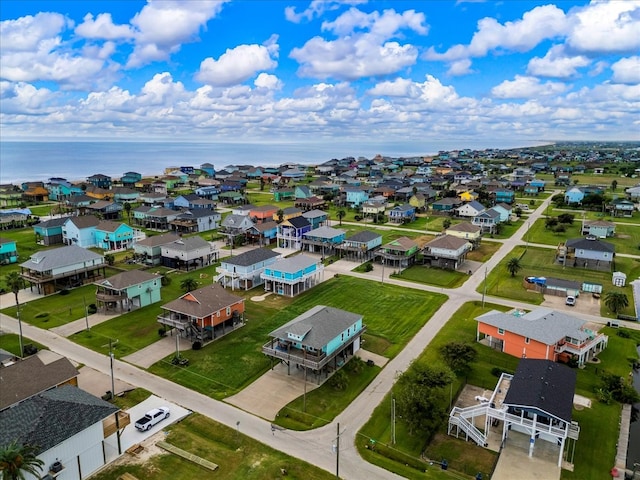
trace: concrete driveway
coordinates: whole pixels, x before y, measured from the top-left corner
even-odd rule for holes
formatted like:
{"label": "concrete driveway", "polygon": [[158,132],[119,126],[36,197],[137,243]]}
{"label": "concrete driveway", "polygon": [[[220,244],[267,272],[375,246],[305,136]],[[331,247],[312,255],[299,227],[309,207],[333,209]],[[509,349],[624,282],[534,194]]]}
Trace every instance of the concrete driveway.
{"label": "concrete driveway", "polygon": [[591,294],[587,293],[582,293],[577,297],[575,307],[565,305],[566,296],[545,295],[544,300],[541,306],[551,308],[555,310],[562,311],[570,315],[580,316],[580,314],[599,315],[600,313],[600,299],[593,298]]}
{"label": "concrete driveway", "polygon": [[[149,398],[126,411],[130,414],[131,425],[126,426],[120,437],[121,451],[124,453],[128,448],[140,443],[163,429],[167,426],[180,420],[191,413],[188,409],[151,394]],[[135,421],[143,416],[147,411],[161,406],[167,406],[170,410],[170,417],[153,426],[149,431],[141,432],[135,429],[134,425]],[[118,456],[117,436],[114,434],[105,439],[105,450],[108,460],[112,460]]]}
{"label": "concrete driveway", "polygon": [[532,457],[528,456],[529,437],[523,434],[511,431],[501,453],[495,469],[491,477],[492,480],[560,480],[561,468],[557,466],[559,447],[539,439],[536,443],[536,447]]}

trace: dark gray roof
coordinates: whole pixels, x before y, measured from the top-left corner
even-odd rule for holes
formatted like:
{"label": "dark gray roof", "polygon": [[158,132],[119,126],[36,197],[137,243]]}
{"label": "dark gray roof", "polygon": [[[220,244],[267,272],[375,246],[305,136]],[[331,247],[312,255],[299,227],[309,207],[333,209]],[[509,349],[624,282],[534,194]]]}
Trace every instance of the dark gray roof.
{"label": "dark gray roof", "polygon": [[95,253],[91,251],[75,245],[71,245],[53,249],[45,250],[34,253],[29,260],[19,266],[35,271],[44,272],[57,268],[76,264],[84,262],[92,262],[96,260],[103,260],[103,256]]}
{"label": "dark gray roof", "polygon": [[547,345],[554,345],[566,336],[570,336],[574,338],[587,338],[586,332],[581,330],[586,321],[566,314],[560,311],[556,311],[542,307],[532,311],[522,316],[518,316],[493,310],[476,318],[477,321],[541,342]]}
{"label": "dark gray roof", "polygon": [[152,280],[161,278],[161,276],[152,274],[148,272],[140,270],[132,270],[130,271],[126,271],[94,283],[97,285],[107,287],[116,290],[123,290],[129,287],[133,286]]}
{"label": "dark gray roof", "polygon": [[444,235],[437,237],[431,241],[426,244],[425,247],[430,248],[435,248],[451,250],[456,251],[465,245],[470,243],[466,240],[455,236],[449,235]]}
{"label": "dark gray roof", "polygon": [[476,233],[480,231],[481,229],[482,228],[469,222],[461,222],[460,224],[454,225],[448,228],[447,231],[454,231],[461,232]]}
{"label": "dark gray roof", "polygon": [[291,218],[286,221],[294,227],[297,228],[302,228],[310,225],[310,222],[305,217],[301,216],[296,216],[298,217]]}
{"label": "dark gray roof", "polygon": [[491,209],[485,210],[479,213],[478,214],[475,218],[488,217],[495,219],[500,217],[500,213],[496,210],[492,208]]}
{"label": "dark gray roof", "polygon": [[45,221],[41,222],[35,225],[35,226],[43,228],[52,228],[56,227],[61,226],[67,221],[68,217],[57,217],[59,218],[55,218]]}
{"label": "dark gray roof", "polygon": [[318,349],[321,349],[341,333],[361,319],[362,315],[335,308],[322,305],[318,305],[295,318],[278,329],[274,330],[270,334],[271,337],[284,339],[288,338],[288,334],[298,335],[303,336],[302,345]]}
{"label": "dark gray roof", "polygon": [[243,299],[226,291],[223,287],[216,283],[187,293],[177,299],[162,306],[163,309],[199,318],[203,318],[208,316],[240,301]]}
{"label": "dark gray roof", "polygon": [[184,237],[167,244],[164,244],[163,247],[170,248],[174,250],[178,250],[182,251],[187,252],[200,248],[205,247],[209,247],[209,243],[201,237],[197,236],[190,237]]}
{"label": "dark gray roof", "polygon": [[165,234],[149,236],[143,240],[137,241],[135,245],[140,245],[150,247],[159,246],[173,242],[179,239],[181,237],[174,233],[170,232]]}
{"label": "dark gray roof", "polygon": [[231,258],[224,259],[223,262],[233,265],[244,266],[250,266],[268,259],[281,256],[278,253],[266,248],[258,248],[243,253]]}
{"label": "dark gray roof", "polygon": [[531,359],[521,359],[504,400],[504,405],[523,407],[535,407],[567,422],[571,422],[573,401],[577,376],[575,371],[564,365],[549,360]]}
{"label": "dark gray roof", "polygon": [[377,233],[370,231],[365,230],[356,233],[353,235],[347,238],[347,241],[356,242],[366,243],[374,239],[382,237]]}
{"label": "dark gray roof", "polygon": [[101,222],[96,216],[90,215],[83,215],[85,216],[67,217],[67,221],[74,224],[78,229],[88,228],[97,226]]}
{"label": "dark gray roof", "polygon": [[36,447],[36,454],[40,454],[112,415],[120,409],[72,385],[66,385],[42,393],[20,403],[12,408],[0,412],[0,445],[5,445],[15,440],[22,444],[28,444]]}
{"label": "dark gray roof", "polygon": [[577,238],[575,239],[570,239],[566,241],[566,247],[569,248],[592,251],[615,253],[615,247],[613,244],[596,239]]}
{"label": "dark gray roof", "polygon": [[77,377],[78,372],[68,359],[49,351],[45,350],[26,358],[6,367],[0,366],[0,411],[25,399]]}

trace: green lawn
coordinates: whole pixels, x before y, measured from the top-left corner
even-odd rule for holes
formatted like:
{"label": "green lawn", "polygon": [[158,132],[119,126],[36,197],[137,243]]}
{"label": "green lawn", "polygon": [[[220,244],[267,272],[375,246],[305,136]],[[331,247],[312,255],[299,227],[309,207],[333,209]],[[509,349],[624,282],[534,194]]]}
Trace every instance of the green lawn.
{"label": "green lawn", "polygon": [[158,456],[154,456],[143,463],[113,464],[91,477],[95,480],[117,480],[123,473],[127,472],[140,479],[151,480],[191,480],[197,478],[214,478],[218,480],[257,480],[283,478],[282,469],[286,470],[286,478],[296,480],[329,480],[336,476],[303,461],[289,456],[268,446],[242,434],[243,426],[239,425],[237,430],[225,426],[198,414],[192,414],[179,422],[166,427],[167,436],[163,439],[169,443],[212,462],[216,463],[219,467],[214,473],[195,464],[174,455],[166,453]]}
{"label": "green lawn", "polygon": [[[611,272],[603,272],[579,268],[565,267],[554,263],[555,250],[547,248],[518,246],[500,262],[487,278],[487,294],[500,297],[537,304],[543,301],[542,294],[527,290],[522,286],[523,277],[534,276],[552,277],[580,282],[584,281],[603,284],[604,293],[611,290],[620,291],[626,294],[630,301],[630,306],[621,313],[629,315],[634,315],[632,287],[628,284],[624,287],[612,287],[611,282]],[[628,278],[638,278],[640,274],[640,260],[617,256],[615,262],[615,270],[625,272]],[[522,268],[513,278],[508,274],[507,263],[513,257],[519,257]],[[600,315],[605,316],[612,316],[602,301]],[[485,285],[478,286],[478,292],[482,292]]]}
{"label": "green lawn", "polygon": [[[17,356],[20,356],[19,337],[17,334],[4,333],[0,333],[0,348],[9,352]],[[39,350],[48,348],[28,338],[23,336],[23,345],[33,344]]]}
{"label": "green lawn", "polygon": [[[419,283],[437,286],[445,288],[456,288],[463,284],[468,278],[467,274],[461,272],[436,268],[432,268],[422,265],[414,265],[402,271],[400,274],[392,274],[391,277],[414,282]],[[378,269],[382,266],[376,266]]]}
{"label": "green lawn", "polygon": [[[172,366],[168,358],[152,366],[152,372],[205,394],[220,399],[234,394],[262,375],[270,366],[270,361],[261,351],[261,346],[267,342],[269,333],[283,324],[318,304],[331,306],[362,314],[368,331],[363,335],[366,349],[390,358],[397,354],[442,304],[447,297],[443,295],[414,291],[391,285],[381,285],[364,280],[343,276],[329,280],[293,299],[270,295],[262,302],[246,301],[246,315],[249,320],[245,326],[197,351],[186,352],[182,355],[190,359],[190,364],[187,368]],[[247,296],[255,295],[254,291]]]}
{"label": "green lawn", "polygon": [[483,241],[479,247],[475,250],[471,251],[467,254],[467,259],[471,261],[486,262],[491,256],[497,252],[502,245],[503,244],[495,242],[487,241]]}

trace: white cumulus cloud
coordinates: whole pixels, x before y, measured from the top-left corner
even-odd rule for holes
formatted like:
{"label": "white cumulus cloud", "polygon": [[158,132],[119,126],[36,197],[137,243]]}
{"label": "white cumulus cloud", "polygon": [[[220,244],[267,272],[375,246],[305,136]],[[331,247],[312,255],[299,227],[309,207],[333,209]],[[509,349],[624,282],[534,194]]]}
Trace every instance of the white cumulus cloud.
{"label": "white cumulus cloud", "polygon": [[628,85],[640,84],[640,56],[634,56],[622,59],[612,65],[611,68],[613,72],[613,81],[617,83],[630,84]]}
{"label": "white cumulus cloud", "polygon": [[92,14],[88,13],[83,19],[83,23],[79,24],[75,29],[75,33],[81,37],[93,39],[114,40],[131,38],[134,34],[129,25],[116,25],[114,24],[110,13],[101,13],[94,18]]}
{"label": "white cumulus cloud", "polygon": [[285,18],[289,21],[295,23],[299,23],[303,20],[309,21],[316,17],[322,16],[326,11],[330,11],[338,9],[343,5],[354,5],[365,4],[369,0],[312,0],[307,8],[300,12],[297,12],[295,6],[289,6],[285,8]]}
{"label": "white cumulus cloud", "polygon": [[568,55],[563,45],[554,45],[547,53],[544,57],[534,57],[529,61],[527,69],[528,74],[536,76],[567,79],[576,76],[579,68],[585,67],[591,65],[591,60],[587,57],[583,55]]}
{"label": "white cumulus cloud", "polygon": [[542,83],[538,78],[525,76],[516,75],[515,79],[511,81],[506,80],[492,89],[491,93],[494,97],[504,99],[535,98],[546,96],[556,96],[566,91],[568,87],[564,83],[556,82],[548,82]]}

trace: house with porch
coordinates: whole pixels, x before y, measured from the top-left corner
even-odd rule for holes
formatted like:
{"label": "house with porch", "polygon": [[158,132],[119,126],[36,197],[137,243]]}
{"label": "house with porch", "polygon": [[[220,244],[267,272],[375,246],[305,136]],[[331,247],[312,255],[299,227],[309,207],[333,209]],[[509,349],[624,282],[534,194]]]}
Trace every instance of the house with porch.
{"label": "house with porch", "polygon": [[500,223],[509,221],[513,213],[513,208],[511,205],[501,202],[493,206],[492,209],[498,212],[500,216]]}
{"label": "house with porch", "polygon": [[101,188],[106,190],[110,189],[112,184],[112,180],[109,176],[102,174],[95,174],[87,178],[87,182],[96,187]]}
{"label": "house with porch", "polygon": [[202,198],[214,201],[218,201],[218,194],[220,193],[218,187],[213,185],[204,185],[206,186],[201,186],[195,189],[194,192],[197,195]]}
{"label": "house with porch", "polygon": [[311,372],[320,384],[323,374],[326,379],[331,372],[335,372],[351,359],[360,348],[362,334],[366,331],[362,315],[335,308],[322,305],[317,305],[269,334],[271,338],[262,348],[262,352],[272,359],[272,369],[279,361],[287,365],[287,373],[291,374],[291,366],[305,369],[305,382],[307,372]]}
{"label": "house with porch", "polygon": [[180,213],[180,212],[164,207],[156,207],[142,206],[133,210],[133,223],[137,225],[148,229],[155,230],[165,231],[169,230],[170,224]]}
{"label": "house with porch", "polygon": [[250,219],[248,215],[230,214],[223,219],[219,229],[219,232],[223,234],[227,237],[227,244],[235,243],[237,238],[244,239],[248,231],[254,226],[254,222]]}
{"label": "house with porch", "polygon": [[336,252],[336,248],[343,242],[346,236],[346,231],[327,226],[322,226],[303,234],[302,243],[302,249],[307,250],[311,253],[321,253],[324,260],[325,255],[332,255]]}
{"label": "house with porch", "polygon": [[278,231],[277,236],[278,248],[286,248],[298,250],[302,249],[302,239],[304,234],[312,230],[312,225],[304,216],[297,216],[284,221],[278,225]]}
{"label": "house with porch", "polygon": [[400,237],[379,248],[376,252],[376,256],[382,264],[392,267],[396,267],[401,269],[409,267],[415,263],[415,258],[420,249],[418,243],[407,237]]}
{"label": "house with porch", "polygon": [[73,288],[87,283],[91,283],[100,278],[104,277],[106,265],[103,256],[76,245],[69,245],[52,249],[35,252],[28,261],[20,264],[21,271],[20,275],[29,283],[31,291],[35,286],[38,293],[47,295],[54,293],[59,290]]}
{"label": "house with porch", "polygon": [[607,238],[615,236],[615,231],[616,223],[603,220],[592,220],[583,222],[582,229],[582,235],[591,235],[600,238]]}
{"label": "house with porch", "polygon": [[161,282],[162,276],[139,270],[129,270],[98,281],[93,283],[97,286],[96,297],[96,305],[98,309],[104,312],[125,312],[140,308],[145,307],[161,300]]}
{"label": "house with porch", "polygon": [[141,174],[137,172],[130,171],[124,173],[120,180],[122,184],[126,187],[132,187],[143,178]]}
{"label": "house with porch", "polygon": [[37,244],[46,246],[58,244],[63,244],[63,226],[67,220],[67,217],[59,217],[44,221],[33,226]]}
{"label": "house with porch", "polygon": [[252,244],[265,245],[269,245],[277,240],[278,224],[273,221],[266,221],[268,222],[254,224],[245,234],[246,239]]}
{"label": "house with porch", "polygon": [[233,331],[244,324],[244,317],[245,307],[244,298],[233,295],[216,282],[202,288],[189,292],[174,300],[162,306],[162,312],[157,318],[159,323],[170,329],[175,328],[180,335],[193,341],[198,341],[202,342],[216,339]]}
{"label": "house with porch", "polygon": [[481,212],[472,219],[472,224],[477,226],[481,228],[482,232],[495,233],[497,226],[500,222],[500,212],[492,208]]}
{"label": "house with porch", "polygon": [[585,196],[584,191],[580,188],[575,186],[566,190],[564,197],[566,205],[580,205]]}
{"label": "house with porch", "polygon": [[386,209],[386,201],[375,201],[369,200],[369,201],[362,203],[362,212],[365,217],[370,217],[375,218],[379,215],[385,213]]}
{"label": "house with porch", "polygon": [[350,207],[356,208],[358,207],[369,199],[369,194],[367,189],[360,187],[355,186],[351,187],[343,187],[342,192],[344,195],[346,205]]}
{"label": "house with porch", "polygon": [[271,205],[265,205],[261,206],[254,206],[250,209],[249,213],[249,217],[256,223],[261,223],[273,221],[274,214],[277,214],[278,207]]}
{"label": "house with porch", "polygon": [[579,365],[582,365],[606,348],[608,341],[608,336],[587,327],[587,321],[562,312],[542,307],[524,314],[520,311],[506,313],[493,310],[477,317],[477,341],[483,341],[493,348],[519,358],[532,358],[566,362],[575,357]]}
{"label": "house with porch", "polygon": [[416,208],[409,204],[405,204],[403,205],[397,205],[387,212],[389,218],[389,222],[398,224],[411,222],[415,220],[416,212]]}
{"label": "house with porch", "polygon": [[125,223],[121,223],[105,220],[98,223],[94,230],[94,243],[96,247],[109,251],[118,251],[128,249],[132,247],[135,237],[143,235],[141,231],[136,231],[131,227]]}
{"label": "house with porch", "polygon": [[577,375],[574,370],[564,365],[541,359],[522,358],[519,362],[515,374],[502,373],[490,398],[483,398],[479,404],[463,407],[456,406],[450,412],[448,426],[448,434],[457,436],[462,435],[468,440],[472,440],[480,446],[488,447],[491,443],[498,450],[511,448],[511,443],[521,433],[527,440],[529,458],[534,457],[540,442],[546,442],[545,453],[556,448],[557,456],[557,466],[562,468],[564,455],[573,441],[573,450],[580,434],[580,427],[572,418],[572,413]]}
{"label": "house with porch", "polygon": [[113,189],[113,200],[120,204],[129,203],[133,203],[137,202],[140,195],[140,192],[131,188],[125,187],[117,187]]}
{"label": "house with porch", "polygon": [[18,259],[18,254],[17,250],[16,241],[5,237],[0,237],[0,265],[5,265],[9,264],[16,263]]}
{"label": "house with porch", "polygon": [[432,203],[431,207],[433,211],[438,212],[448,213],[453,211],[464,203],[458,197],[446,197]]}
{"label": "house with porch", "polygon": [[372,231],[363,230],[345,239],[343,243],[337,247],[341,253],[341,257],[348,260],[363,261],[367,261],[372,259],[376,251],[382,244],[382,235],[379,234]]}
{"label": "house with porch", "polygon": [[217,261],[219,252],[213,243],[209,243],[199,236],[191,236],[193,237],[180,238],[170,243],[161,245],[161,251],[162,265],[171,268],[190,270],[205,267]]}
{"label": "house with porch", "polygon": [[171,230],[175,231],[181,234],[187,234],[204,232],[217,229],[222,215],[217,211],[212,209],[196,208],[190,210],[186,210],[181,213],[173,220],[169,223]]}
{"label": "house with porch", "polygon": [[96,246],[95,239],[95,230],[100,221],[96,216],[90,215],[79,216],[67,217],[62,229],[63,243],[66,245],[75,245],[80,247],[87,248]]}
{"label": "house with porch", "polygon": [[141,240],[136,240],[133,245],[135,256],[145,265],[152,265],[150,266],[160,265],[162,261],[161,249],[162,245],[168,244],[180,239],[181,237],[175,233],[171,232],[158,235],[153,235]]}
{"label": "house with porch", "polygon": [[490,198],[496,203],[505,202],[503,203],[511,204],[515,201],[515,192],[512,190],[503,188],[499,188],[490,191]]}
{"label": "house with porch", "polygon": [[304,212],[316,209],[322,208],[326,205],[326,201],[322,198],[317,196],[313,196],[305,198],[296,198],[294,205],[295,207],[300,208]]}
{"label": "house with porch", "polygon": [[622,198],[616,198],[611,201],[607,208],[611,213],[615,217],[632,217],[633,213],[636,209],[635,205],[632,201]]}
{"label": "house with porch", "polygon": [[280,259],[272,265],[266,267],[261,276],[265,283],[265,291],[270,291],[280,295],[293,297],[308,290],[322,281],[324,274],[324,267],[319,259],[302,254]]}
{"label": "house with porch", "polygon": [[282,256],[272,250],[264,248],[257,248],[232,257],[226,257],[221,260],[221,264],[217,269],[217,275],[216,280],[224,287],[231,287],[231,289],[241,289],[248,290],[263,284],[264,282],[261,275],[265,268],[275,263]]}
{"label": "house with porch", "polygon": [[584,238],[567,239],[565,243],[558,246],[556,253],[556,261],[565,266],[584,268],[595,270],[610,271],[613,265],[615,256],[615,245],[603,241],[596,237],[589,236]]}
{"label": "house with porch", "polygon": [[423,249],[424,261],[433,267],[441,268],[451,270],[456,270],[465,262],[467,253],[472,249],[472,244],[467,240],[455,236],[447,235],[437,237],[426,244]]}
{"label": "house with porch", "polygon": [[295,200],[295,191],[293,188],[285,187],[280,187],[282,188],[277,188],[273,190],[274,200],[277,202],[288,200]]}

